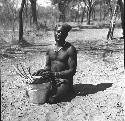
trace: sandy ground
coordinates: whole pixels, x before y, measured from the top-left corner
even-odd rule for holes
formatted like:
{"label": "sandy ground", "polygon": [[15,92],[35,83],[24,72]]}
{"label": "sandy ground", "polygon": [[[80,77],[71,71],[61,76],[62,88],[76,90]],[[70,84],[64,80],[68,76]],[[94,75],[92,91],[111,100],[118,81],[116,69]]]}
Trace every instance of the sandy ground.
{"label": "sandy ground", "polygon": [[[125,86],[124,79],[125,81],[124,70],[124,41],[119,39],[121,35],[121,29],[116,29],[114,35],[118,38],[111,40],[107,43],[106,39],[107,29],[86,29],[79,31],[74,31],[70,32],[69,36],[66,40],[70,42],[75,46],[78,51],[78,65],[76,74],[74,77],[74,85],[75,95],[71,96],[71,100],[64,101],[60,103],[51,105],[46,103],[42,105],[35,105],[30,103],[29,99],[26,94],[26,88],[25,79],[21,78],[15,71],[12,65],[16,65],[17,63],[21,63],[27,67],[31,66],[31,71],[32,73],[37,70],[44,67],[45,61],[45,51],[50,46],[39,46],[27,47],[16,53],[7,52],[8,56],[2,56],[1,61],[1,113],[2,115],[1,120],[4,121],[125,121]],[[41,39],[37,37],[34,42],[36,44],[53,44],[54,40],[52,36],[48,36],[47,38]]]}

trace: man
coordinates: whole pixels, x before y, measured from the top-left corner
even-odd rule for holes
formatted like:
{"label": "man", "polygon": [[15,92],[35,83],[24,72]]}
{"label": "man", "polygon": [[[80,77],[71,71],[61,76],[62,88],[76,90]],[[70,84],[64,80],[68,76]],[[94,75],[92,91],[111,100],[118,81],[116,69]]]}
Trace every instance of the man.
{"label": "man", "polygon": [[50,96],[48,101],[50,102],[48,103],[55,103],[59,101],[62,97],[67,95],[67,93],[71,91],[73,86],[73,77],[76,71],[77,63],[77,52],[74,46],[70,44],[71,43],[65,41],[66,37],[68,36],[68,32],[70,31],[72,27],[71,26],[67,24],[64,24],[60,26],[56,26],[54,32],[55,40],[56,44],[47,51],[46,56],[46,61],[45,70],[50,71],[55,75],[55,83],[59,82],[59,85],[58,83],[57,88],[54,95]]}

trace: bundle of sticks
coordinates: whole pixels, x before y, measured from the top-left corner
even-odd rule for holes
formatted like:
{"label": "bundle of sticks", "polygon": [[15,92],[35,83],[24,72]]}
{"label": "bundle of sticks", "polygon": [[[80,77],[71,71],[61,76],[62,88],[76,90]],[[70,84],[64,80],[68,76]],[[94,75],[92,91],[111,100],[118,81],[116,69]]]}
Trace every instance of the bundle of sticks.
{"label": "bundle of sticks", "polygon": [[16,66],[13,65],[14,68],[19,75],[21,77],[26,79],[26,83],[31,84],[40,84],[50,82],[54,82],[54,75],[50,72],[43,69],[41,69],[35,73],[33,74],[31,74],[30,67],[26,68],[24,68],[24,66],[20,63],[21,64],[17,64]]}

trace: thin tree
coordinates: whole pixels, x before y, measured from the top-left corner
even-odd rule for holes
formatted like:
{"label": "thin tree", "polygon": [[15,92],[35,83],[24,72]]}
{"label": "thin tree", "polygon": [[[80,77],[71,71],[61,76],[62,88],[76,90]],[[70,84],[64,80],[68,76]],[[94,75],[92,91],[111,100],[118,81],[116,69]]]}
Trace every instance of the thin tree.
{"label": "thin tree", "polygon": [[70,2],[74,0],[51,0],[52,4],[55,5],[57,4],[58,6],[58,8],[60,12],[59,22],[65,22],[66,20],[66,9],[67,9]]}
{"label": "thin tree", "polygon": [[[19,44],[24,44],[25,42],[23,39],[23,12],[24,8],[26,5],[26,0],[22,0],[21,5],[19,12]],[[36,8],[36,0],[30,0],[31,4],[32,11],[33,23],[33,24],[37,25],[37,21]]]}
{"label": "thin tree", "polygon": [[98,0],[83,0],[83,3],[84,1],[86,8],[87,6],[87,24],[90,25],[90,21],[92,13],[92,11],[96,4]]}
{"label": "thin tree", "polygon": [[26,3],[26,0],[22,0],[21,6],[19,12],[19,44],[22,44],[23,38],[23,19],[22,14],[23,16],[23,10]]}
{"label": "thin tree", "polygon": [[33,20],[33,24],[37,25],[37,17],[36,12],[37,14],[36,9],[36,0],[29,0],[31,4],[32,14]]}

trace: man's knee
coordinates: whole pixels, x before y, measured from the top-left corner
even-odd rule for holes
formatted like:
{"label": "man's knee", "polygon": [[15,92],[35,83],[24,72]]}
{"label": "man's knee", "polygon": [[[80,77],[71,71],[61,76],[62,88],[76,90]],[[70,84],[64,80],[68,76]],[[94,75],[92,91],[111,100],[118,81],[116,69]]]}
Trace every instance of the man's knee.
{"label": "man's knee", "polygon": [[70,87],[68,84],[62,84],[58,87],[57,88],[57,95],[61,95],[65,94],[69,91]]}

